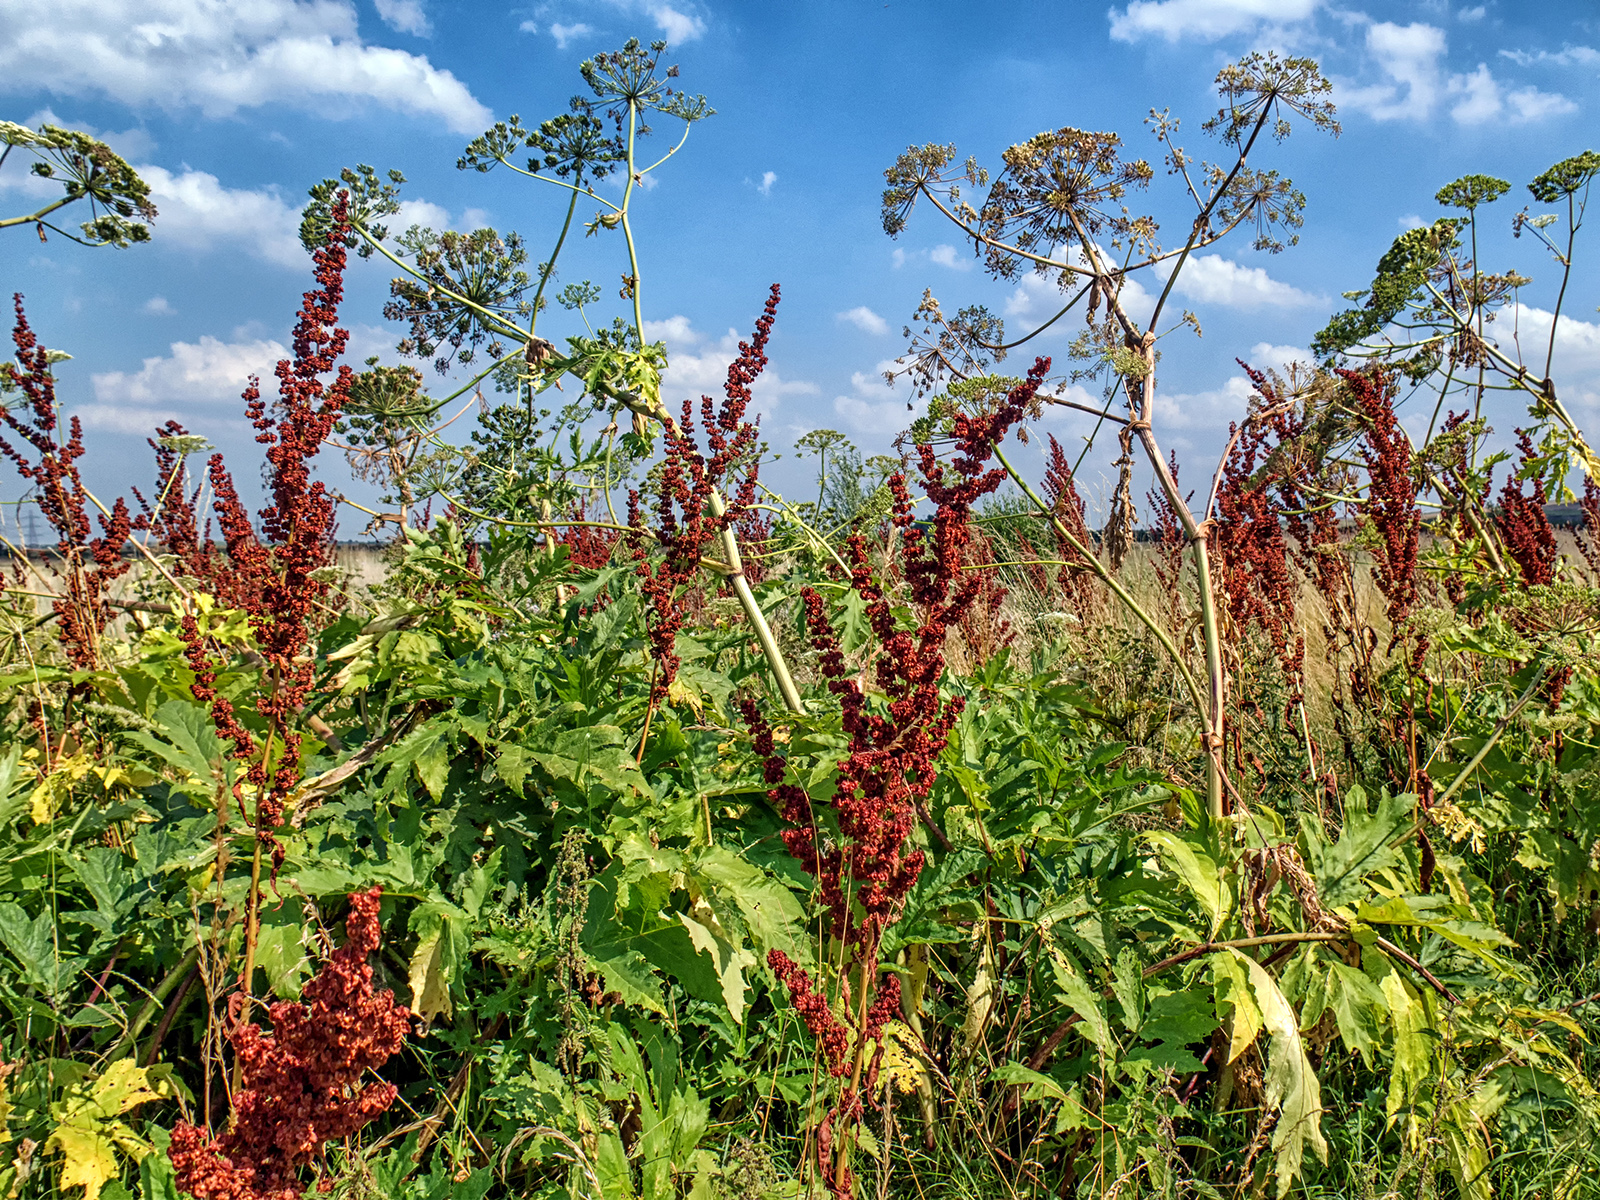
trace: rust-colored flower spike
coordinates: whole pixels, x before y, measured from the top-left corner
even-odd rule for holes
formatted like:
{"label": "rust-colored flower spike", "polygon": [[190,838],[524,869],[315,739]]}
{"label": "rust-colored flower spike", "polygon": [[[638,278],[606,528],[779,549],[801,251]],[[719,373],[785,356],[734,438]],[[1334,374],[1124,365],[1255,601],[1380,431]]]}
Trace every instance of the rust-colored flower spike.
{"label": "rust-colored flower spike", "polygon": [[88,493],[81,480],[77,463],[84,453],[79,418],[70,418],[67,441],[58,443],[59,417],[49,350],[40,345],[27,320],[21,293],[14,294],[16,363],[0,363],[0,373],[23,397],[26,421],[9,406],[0,406],[0,422],[38,457],[32,462],[23,450],[0,435],[0,453],[13,462],[21,476],[35,488],[38,509],[57,536],[58,564],[50,568],[64,579],[64,594],[52,602],[63,652],[74,667],[88,669],[99,665],[99,639],[112,615],[106,597],[112,583],[130,568],[121,555],[134,523],[125,502],[119,497],[108,516],[99,516],[100,536],[92,536]]}
{"label": "rust-colored flower spike", "polygon": [[[1086,522],[1086,504],[1076,486],[1074,473],[1060,444],[1052,434],[1048,436],[1049,452],[1043,485],[1046,497],[1056,518],[1081,547],[1091,547],[1095,542]],[[1091,615],[1096,611],[1098,595],[1096,575],[1091,564],[1084,560],[1077,549],[1054,532],[1058,555],[1065,564],[1057,570],[1057,581],[1073,605],[1083,627],[1088,629]],[[1176,515],[1172,514],[1171,519],[1176,525]]]}
{"label": "rust-colored flower spike", "polygon": [[778,951],[767,959],[815,1038],[831,1073],[850,1078],[815,1132],[820,1176],[838,1200],[848,1200],[853,1188],[848,1163],[831,1155],[834,1129],[851,1127],[861,1116],[863,1090],[875,1079],[883,1047],[868,1051],[898,1003],[898,979],[879,979],[879,948],[884,930],[897,919],[925,861],[923,852],[910,846],[920,809],[936,780],[936,761],[964,704],[940,697],[946,636],[983,586],[966,568],[972,543],[971,507],[1003,482],[1005,471],[987,468],[995,444],[1021,419],[1049,370],[1049,360],[1041,357],[992,413],[954,417],[955,457],[948,467],[938,461],[930,444],[916,447],[924,492],[937,507],[928,528],[913,520],[911,500],[903,474],[891,475],[892,521],[901,536],[903,575],[920,618],[916,629],[899,628],[891,600],[874,577],[865,540],[858,530],[846,542],[851,586],[863,602],[878,645],[872,669],[875,689],[888,699],[885,713],[871,711],[860,678],[849,669],[822,596],[810,587],[802,590],[806,624],[827,688],[840,702],[849,751],[838,767],[833,807],[839,840],[824,839],[807,791],[785,780],[787,763],[775,750],[771,730],[752,700],[741,704],[773,801],[789,826],[782,835],[789,852],[818,880],[819,900],[826,914],[826,934],[850,949],[842,976],[858,982],[859,1011],[848,1014],[848,1026],[830,1011],[809,974]]}
{"label": "rust-colored flower spike", "polygon": [[1290,687],[1290,710],[1302,699],[1304,640],[1295,630],[1296,582],[1289,568],[1288,549],[1275,494],[1286,481],[1283,477],[1284,465],[1293,460],[1285,455],[1272,467],[1271,448],[1294,440],[1304,432],[1300,420],[1281,410],[1282,398],[1266,375],[1241,362],[1262,405],[1242,429],[1229,430],[1237,436],[1225,462],[1216,500],[1215,526],[1210,540],[1228,616],[1237,637],[1254,623],[1266,633]]}
{"label": "rust-colored flower spike", "polygon": [[1580,503],[1580,509],[1583,514],[1584,524],[1576,539],[1579,550],[1594,576],[1596,584],[1600,584],[1600,487],[1593,478],[1586,477],[1584,483],[1584,496]]}
{"label": "rust-colored flower spike", "polygon": [[[1548,498],[1543,481],[1535,473],[1530,480],[1531,492],[1524,494],[1520,472],[1514,472],[1502,486],[1500,510],[1493,517],[1507,553],[1518,566],[1524,587],[1547,585],[1554,582],[1558,558],[1556,540],[1544,508]],[[1518,429],[1519,464],[1524,468],[1538,456],[1527,431]]]}
{"label": "rust-colored flower spike", "polygon": [[303,990],[301,1002],[277,1002],[269,1008],[273,1029],[269,1035],[253,1022],[240,1026],[231,1037],[242,1068],[243,1087],[234,1098],[234,1122],[225,1134],[213,1138],[206,1130],[180,1121],[172,1132],[170,1152],[179,1187],[199,1200],[298,1200],[306,1188],[298,1172],[319,1156],[326,1142],[350,1136],[388,1109],[398,1093],[393,1083],[362,1080],[400,1050],[409,1028],[410,1010],[395,1002],[391,991],[374,992],[368,956],[379,946],[381,888],[349,896],[347,939]]}
{"label": "rust-colored flower spike", "polygon": [[[774,283],[751,341],[740,343],[738,356],[729,364],[721,405],[708,396],[701,397],[701,418],[709,457],[703,452],[696,434],[692,401],[684,400],[680,420],[664,420],[664,460],[652,536],[663,557],[652,564],[638,491],[629,495],[630,547],[648,606],[648,634],[657,668],[651,701],[660,702],[676,678],[679,663],[674,641],[684,619],[682,591],[695,579],[707,550],[725,530],[744,520],[754,502],[757,483],[758,422],[745,419],[753,384],[767,364],[765,351],[780,299],[780,286]],[[725,496],[725,511],[719,516],[711,511],[713,493]],[[737,477],[737,491],[727,495],[726,484]]]}
{"label": "rust-colored flower spike", "polygon": [[[293,335],[293,357],[277,363],[278,399],[269,409],[254,378],[245,392],[246,410],[266,450],[269,502],[259,513],[260,531],[254,526],[220,454],[211,456],[208,466],[218,524],[229,561],[227,600],[246,610],[271,682],[256,701],[256,712],[278,733],[279,749],[269,778],[264,762],[252,762],[248,773],[258,795],[257,837],[272,850],[274,874],[284,854],[274,832],[282,820],[284,802],[299,778],[301,739],[291,720],[313,687],[313,666],[307,654],[309,618],[329,587],[316,573],[331,563],[336,504],[323,483],[311,478],[310,462],[334,427],[355,377],[349,366],[339,366],[330,384],[323,381],[344,351],[349,335],[336,325],[346,259],[347,197],[343,192],[334,202],[328,238],[312,257],[318,288],[304,294]],[[192,622],[184,626],[191,665],[210,664],[204,644]],[[231,719],[211,696],[214,715],[241,754],[244,745],[224,724]]]}
{"label": "rust-colored flower spike", "polygon": [[1417,562],[1420,521],[1410,442],[1393,412],[1394,383],[1380,371],[1355,371],[1340,369],[1336,373],[1346,382],[1348,395],[1362,417],[1364,429],[1360,453],[1368,474],[1368,492],[1357,508],[1372,523],[1378,538],[1374,553],[1374,580],[1387,600],[1387,614],[1392,630],[1390,648],[1398,643],[1417,596]]}

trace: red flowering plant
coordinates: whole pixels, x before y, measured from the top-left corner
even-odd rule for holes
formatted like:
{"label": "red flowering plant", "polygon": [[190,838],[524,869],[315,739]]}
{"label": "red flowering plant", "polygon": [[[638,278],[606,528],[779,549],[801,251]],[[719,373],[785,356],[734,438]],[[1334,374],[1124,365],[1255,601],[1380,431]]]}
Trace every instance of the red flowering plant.
{"label": "red flowering plant", "polygon": [[[268,500],[254,524],[219,453],[212,456],[207,468],[228,569],[211,571],[222,601],[245,611],[261,661],[251,723],[241,719],[237,705],[217,689],[218,653],[194,613],[184,613],[179,630],[193,676],[194,699],[209,706],[218,733],[231,745],[231,756],[245,766],[242,789],[254,796],[255,847],[249,893],[242,986],[248,1000],[254,969],[264,851],[268,852],[274,877],[285,853],[275,833],[283,821],[286,802],[301,775],[302,738],[297,721],[314,683],[309,624],[329,590],[324,570],[332,561],[335,500],[321,481],[312,478],[309,464],[333,429],[354,377],[349,366],[339,366],[332,382],[323,382],[344,350],[349,334],[335,325],[346,259],[343,197],[337,199],[326,243],[313,255],[318,288],[305,293],[293,334],[293,357],[277,363],[278,400],[271,406],[262,398],[258,380],[252,379],[244,394],[247,413],[266,452]],[[169,540],[190,538],[193,519],[162,513],[159,521]],[[209,555],[209,548],[194,547],[190,553]]]}
{"label": "red flowering plant", "polygon": [[[768,961],[815,1039],[825,1071],[841,1081],[831,1107],[811,1132],[809,1158],[827,1188],[841,1200],[852,1195],[854,1178],[849,1159],[866,1096],[874,1090],[884,1051],[883,1028],[900,1007],[899,976],[880,973],[879,950],[886,929],[896,921],[925,861],[912,839],[963,699],[942,695],[946,638],[987,586],[979,573],[968,570],[975,550],[971,508],[1005,481],[1006,470],[989,466],[996,445],[1023,416],[1050,367],[1043,357],[989,412],[953,415],[954,459],[941,464],[930,441],[915,447],[924,495],[937,506],[930,522],[915,522],[905,476],[898,472],[888,479],[903,582],[918,619],[909,629],[896,620],[894,600],[875,576],[866,540],[858,530],[846,540],[850,587],[862,603],[877,644],[868,664],[851,667],[821,592],[803,588],[804,619],[828,690],[837,699],[849,749],[837,768],[833,796],[823,805],[792,779],[787,758],[777,753],[774,731],[753,699],[741,703],[773,800],[789,826],[782,835],[788,850],[816,880],[826,945],[839,947],[830,978],[817,980],[780,950],[770,951]],[[885,698],[882,706],[869,702],[866,680]]]}
{"label": "red flowering plant", "polygon": [[349,1137],[388,1109],[399,1093],[393,1083],[363,1078],[380,1067],[401,1048],[409,1029],[410,1011],[387,990],[374,992],[369,956],[379,947],[381,888],[350,896],[346,940],[302,990],[300,1002],[282,1001],[270,1005],[271,1034],[254,1022],[235,1025],[231,1038],[241,1069],[241,1088],[234,1093],[232,1121],[221,1136],[181,1120],[172,1131],[170,1153],[179,1187],[199,1200],[297,1200],[306,1189],[299,1171],[319,1158],[327,1142]]}
{"label": "red flowering plant", "polygon": [[[38,509],[57,537],[49,570],[63,581],[63,590],[51,603],[63,652],[73,668],[92,669],[103,665],[101,639],[113,614],[108,599],[112,584],[130,569],[122,555],[135,521],[121,498],[98,516],[100,532],[95,536],[88,509],[99,506],[82,481],[77,461],[85,454],[79,417],[70,417],[63,439],[52,365],[56,358],[38,339],[27,322],[21,293],[14,295],[16,363],[0,363],[0,388],[20,395],[19,411],[0,403],[0,420],[17,442],[0,433],[0,450],[34,490]],[[12,548],[19,572],[35,569],[22,551]]]}

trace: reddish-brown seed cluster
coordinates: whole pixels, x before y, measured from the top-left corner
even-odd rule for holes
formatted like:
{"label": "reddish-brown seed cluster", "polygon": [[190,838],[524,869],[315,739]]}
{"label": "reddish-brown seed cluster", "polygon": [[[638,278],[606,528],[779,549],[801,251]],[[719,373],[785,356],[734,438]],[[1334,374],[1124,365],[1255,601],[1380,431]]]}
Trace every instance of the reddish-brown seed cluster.
{"label": "reddish-brown seed cluster", "polygon": [[1009,593],[1003,582],[1000,570],[995,564],[994,542],[983,533],[974,531],[972,545],[973,564],[967,569],[978,585],[972,601],[959,615],[960,642],[973,665],[984,663],[1014,640],[1015,633],[1002,610]]}
{"label": "reddish-brown seed cluster", "polygon": [[157,430],[157,438],[147,439],[156,459],[156,486],[152,503],[137,488],[131,489],[142,510],[134,528],[149,531],[150,537],[172,561],[174,574],[196,580],[229,607],[244,607],[232,598],[237,579],[217,547],[208,536],[203,536],[198,515],[199,485],[192,486],[183,455],[174,444],[190,435],[182,424],[171,419]]}
{"label": "reddish-brown seed cluster", "polygon": [[846,1028],[833,1014],[825,997],[814,990],[810,976],[781,950],[774,949],[769,952],[768,963],[776,976],[787,988],[794,1008],[817,1042],[830,1074],[840,1075],[849,1070],[848,1052],[850,1041]]}
{"label": "reddish-brown seed cluster", "polygon": [[[1525,587],[1548,585],[1554,581],[1558,557],[1555,536],[1544,508],[1548,498],[1543,481],[1536,472],[1527,470],[1537,455],[1527,431],[1518,430],[1519,462],[1522,470],[1512,473],[1501,490],[1499,511],[1494,515],[1494,521],[1510,558],[1517,564]],[[1531,487],[1529,494],[1523,492],[1524,474]]]}
{"label": "reddish-brown seed cluster", "polygon": [[[219,453],[207,465],[229,569],[212,573],[227,584],[224,600],[245,610],[266,665],[255,709],[277,736],[274,762],[254,758],[248,736],[207,683],[202,683],[219,728],[234,742],[236,755],[250,760],[248,778],[259,800],[255,820],[258,839],[271,846],[274,872],[284,855],[274,831],[281,822],[286,799],[299,777],[301,739],[291,720],[313,687],[313,665],[307,654],[309,618],[329,589],[317,572],[331,563],[336,504],[323,483],[311,478],[310,464],[337,420],[355,374],[341,365],[330,385],[322,382],[344,351],[349,335],[336,325],[346,262],[346,200],[336,201],[329,237],[313,256],[318,289],[305,293],[293,334],[293,357],[277,363],[278,400],[269,408],[254,378],[244,394],[247,412],[266,451],[269,502],[259,513],[259,534]],[[185,621],[183,632],[196,676],[215,676],[203,639],[193,621]]]}
{"label": "reddish-brown seed cluster", "polygon": [[[767,363],[765,351],[780,298],[780,286],[774,283],[752,339],[739,345],[739,353],[729,366],[720,408],[708,395],[701,398],[701,417],[709,458],[702,451],[696,434],[692,401],[683,402],[681,419],[664,421],[664,460],[650,540],[645,537],[640,495],[636,490],[629,497],[630,544],[648,606],[648,634],[657,668],[651,700],[660,701],[675,680],[680,661],[675,651],[675,637],[684,620],[682,592],[695,579],[707,550],[724,531],[743,519],[756,498],[758,422],[745,419],[753,385]],[[709,510],[714,491],[724,494],[725,511],[719,518]],[[649,543],[652,538],[662,557],[653,563]],[[726,484],[737,477],[738,489],[729,495]]]}
{"label": "reddish-brown seed cluster", "polygon": [[327,1141],[348,1137],[389,1108],[398,1091],[388,1082],[361,1082],[366,1072],[378,1070],[402,1046],[409,1027],[409,1009],[394,1002],[391,991],[374,992],[368,956],[379,946],[380,888],[351,896],[346,942],[303,989],[301,1002],[277,1002],[270,1007],[273,1032],[265,1034],[254,1022],[238,1028],[231,1038],[242,1068],[242,1090],[234,1097],[234,1122],[219,1138],[183,1121],[173,1130],[170,1153],[180,1188],[200,1200],[298,1200],[305,1190],[298,1171],[317,1157]]}
{"label": "reddish-brown seed cluster", "polygon": [[1391,647],[1399,641],[1417,596],[1417,562],[1421,516],[1416,503],[1417,485],[1413,472],[1411,443],[1393,412],[1394,384],[1380,371],[1361,372],[1340,369],[1336,372],[1345,382],[1348,395],[1363,419],[1363,443],[1359,449],[1368,474],[1368,492],[1357,507],[1377,532],[1373,578],[1387,600],[1387,614],[1392,628]]}
{"label": "reddish-brown seed cluster", "polygon": [[818,881],[820,902],[826,913],[826,934],[850,948],[851,959],[839,976],[869,990],[847,1027],[835,1017],[808,974],[777,951],[768,962],[785,984],[835,1074],[851,1071],[851,1080],[817,1131],[818,1167],[827,1186],[842,1200],[852,1193],[848,1167],[838,1171],[827,1149],[834,1128],[859,1119],[862,1075],[871,1085],[882,1046],[867,1061],[867,1051],[898,1004],[898,979],[878,979],[878,951],[885,928],[896,920],[923,867],[924,853],[909,846],[921,807],[936,780],[936,761],[962,708],[961,699],[940,697],[946,635],[983,586],[969,571],[972,505],[1000,485],[1006,472],[987,467],[995,445],[1022,416],[1050,367],[1042,357],[990,414],[958,414],[952,423],[956,454],[949,466],[939,462],[930,444],[916,447],[923,489],[937,507],[930,523],[915,522],[904,475],[891,476],[892,523],[900,538],[902,574],[921,620],[914,630],[899,627],[891,600],[874,576],[864,538],[858,530],[847,542],[851,586],[862,601],[878,647],[871,669],[875,690],[888,699],[885,712],[869,706],[861,677],[850,671],[823,598],[814,589],[803,589],[806,626],[819,657],[817,668],[841,706],[843,730],[851,739],[829,804],[836,820],[837,842],[819,824],[807,791],[786,780],[786,761],[775,752],[771,729],[751,700],[742,704],[772,797],[790,826],[782,835],[789,850]]}
{"label": "reddish-brown seed cluster", "polygon": [[1584,483],[1584,495],[1579,506],[1584,518],[1584,527],[1576,536],[1578,548],[1594,577],[1596,583],[1600,585],[1600,487],[1594,479],[1586,476]]}
{"label": "reddish-brown seed cluster", "polygon": [[35,488],[38,509],[57,536],[56,557],[50,568],[64,579],[64,593],[52,603],[63,651],[74,667],[88,669],[100,665],[99,640],[112,614],[106,599],[111,584],[129,569],[122,553],[134,524],[124,500],[118,498],[108,515],[99,516],[100,535],[94,537],[87,507],[92,503],[80,477],[77,461],[84,453],[80,420],[72,416],[66,442],[58,442],[59,418],[49,351],[39,344],[26,319],[22,294],[14,294],[16,364],[0,363],[5,379],[21,393],[28,418],[23,421],[11,407],[0,405],[0,421],[38,456],[31,462],[22,449],[0,436],[0,451],[16,465],[19,474]]}
{"label": "reddish-brown seed cluster", "polygon": [[[1178,512],[1162,487],[1158,486],[1146,493],[1153,517],[1153,538],[1156,552],[1151,560],[1153,572],[1162,589],[1171,623],[1176,627],[1188,620],[1184,609],[1181,586],[1188,540]],[[1169,452],[1168,469],[1174,484],[1178,484],[1180,469],[1175,452]],[[1191,492],[1186,501],[1193,501]]]}
{"label": "reddish-brown seed cluster", "polygon": [[[1093,549],[1094,537],[1087,526],[1085,501],[1076,487],[1075,475],[1062,448],[1053,435],[1048,435],[1049,451],[1043,487],[1052,512],[1065,530],[1084,548]],[[1099,596],[1094,569],[1068,541],[1056,534],[1057,554],[1066,565],[1058,569],[1056,577],[1083,626],[1087,628],[1098,609]]]}
{"label": "reddish-brown seed cluster", "polygon": [[[579,570],[596,570],[607,565],[621,536],[616,530],[599,528],[592,525],[576,524],[563,527],[555,538],[555,544],[566,547],[569,565]],[[581,522],[595,520],[586,510],[579,508],[572,513],[572,520]]]}
{"label": "reddish-brown seed cluster", "polygon": [[1276,388],[1266,375],[1241,362],[1258,395],[1261,407],[1243,426],[1229,431],[1237,435],[1222,468],[1210,541],[1225,607],[1235,638],[1253,624],[1266,632],[1290,688],[1289,707],[1300,701],[1303,683],[1304,639],[1296,630],[1295,580],[1291,572],[1276,493],[1294,484],[1284,477],[1289,458],[1270,459],[1271,446],[1286,444],[1302,432],[1298,420],[1284,410]]}

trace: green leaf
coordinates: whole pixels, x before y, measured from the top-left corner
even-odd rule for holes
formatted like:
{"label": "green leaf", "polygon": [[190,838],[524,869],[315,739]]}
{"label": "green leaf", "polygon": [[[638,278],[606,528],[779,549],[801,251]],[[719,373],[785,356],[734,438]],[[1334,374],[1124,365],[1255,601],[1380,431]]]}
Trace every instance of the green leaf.
{"label": "green leaf", "polygon": [[1056,952],[1052,954],[1052,970],[1059,996],[1082,1020],[1088,1040],[1103,1054],[1112,1055],[1116,1049],[1116,1043],[1111,1031],[1104,1003],[1096,992],[1063,954]]}
{"label": "green leaf", "polygon": [[1368,812],[1366,791],[1354,785],[1345,797],[1345,820],[1338,842],[1328,844],[1317,821],[1302,820],[1299,843],[1307,865],[1316,882],[1320,899],[1328,909],[1346,905],[1365,897],[1369,890],[1362,881],[1367,874],[1396,865],[1400,860],[1389,844],[1408,824],[1416,800],[1410,793],[1395,797],[1382,795],[1374,812]]}
{"label": "green leaf", "polygon": [[1431,1081],[1433,1029],[1426,1005],[1416,992],[1392,967],[1388,967],[1380,983],[1393,1027],[1393,1049],[1386,1114],[1391,1120],[1403,1109],[1411,1106]]}
{"label": "green leaf", "polygon": [[1211,922],[1208,937],[1215,937],[1232,909],[1232,892],[1215,860],[1207,851],[1202,840],[1166,830],[1156,830],[1145,833],[1145,838],[1157,851],[1165,865],[1176,874],[1199,903]]}

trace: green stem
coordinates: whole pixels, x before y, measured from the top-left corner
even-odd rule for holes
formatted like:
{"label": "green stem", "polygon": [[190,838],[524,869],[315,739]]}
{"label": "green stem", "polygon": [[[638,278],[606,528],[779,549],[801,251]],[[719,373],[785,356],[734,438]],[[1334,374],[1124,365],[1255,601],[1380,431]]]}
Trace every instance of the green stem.
{"label": "green stem", "polygon": [[1130,612],[1163,646],[1183,680],[1198,711],[1206,712],[1203,693],[1183,659],[1181,652],[1169,634],[1153,617],[1104,566],[1094,554],[1074,537],[1008,460],[998,445],[994,445],[996,457],[1013,481],[1050,521],[1057,535],[1073,548]]}
{"label": "green stem", "polygon": [[122,1036],[106,1054],[106,1062],[114,1061],[135,1048],[138,1036],[160,1008],[162,1004],[182,980],[196,965],[199,955],[199,946],[187,951],[183,959],[168,973],[151,993]]}
{"label": "green stem", "polygon": [[635,179],[635,142],[637,122],[637,110],[630,101],[627,149],[627,167],[628,175],[621,207],[621,223],[627,247],[630,265],[630,291],[633,304],[635,330],[641,346],[644,342],[642,327],[642,305],[641,296],[642,284],[639,271],[635,241],[631,230],[630,213],[630,201]]}
{"label": "green stem", "polygon": [[1434,800],[1435,805],[1446,803],[1460,790],[1504,734],[1511,723],[1530,701],[1548,673],[1548,665],[1541,665],[1532,680],[1510,709],[1497,724],[1484,744],[1459,773],[1447,789]]}
{"label": "green stem", "polygon": [[[795,715],[804,715],[805,708],[781,650],[744,574],[742,559],[732,525],[722,530],[720,537],[729,572],[727,577],[756,635],[786,708]],[[726,504],[719,490],[712,488],[709,504],[713,516],[719,520],[726,515]]]}

